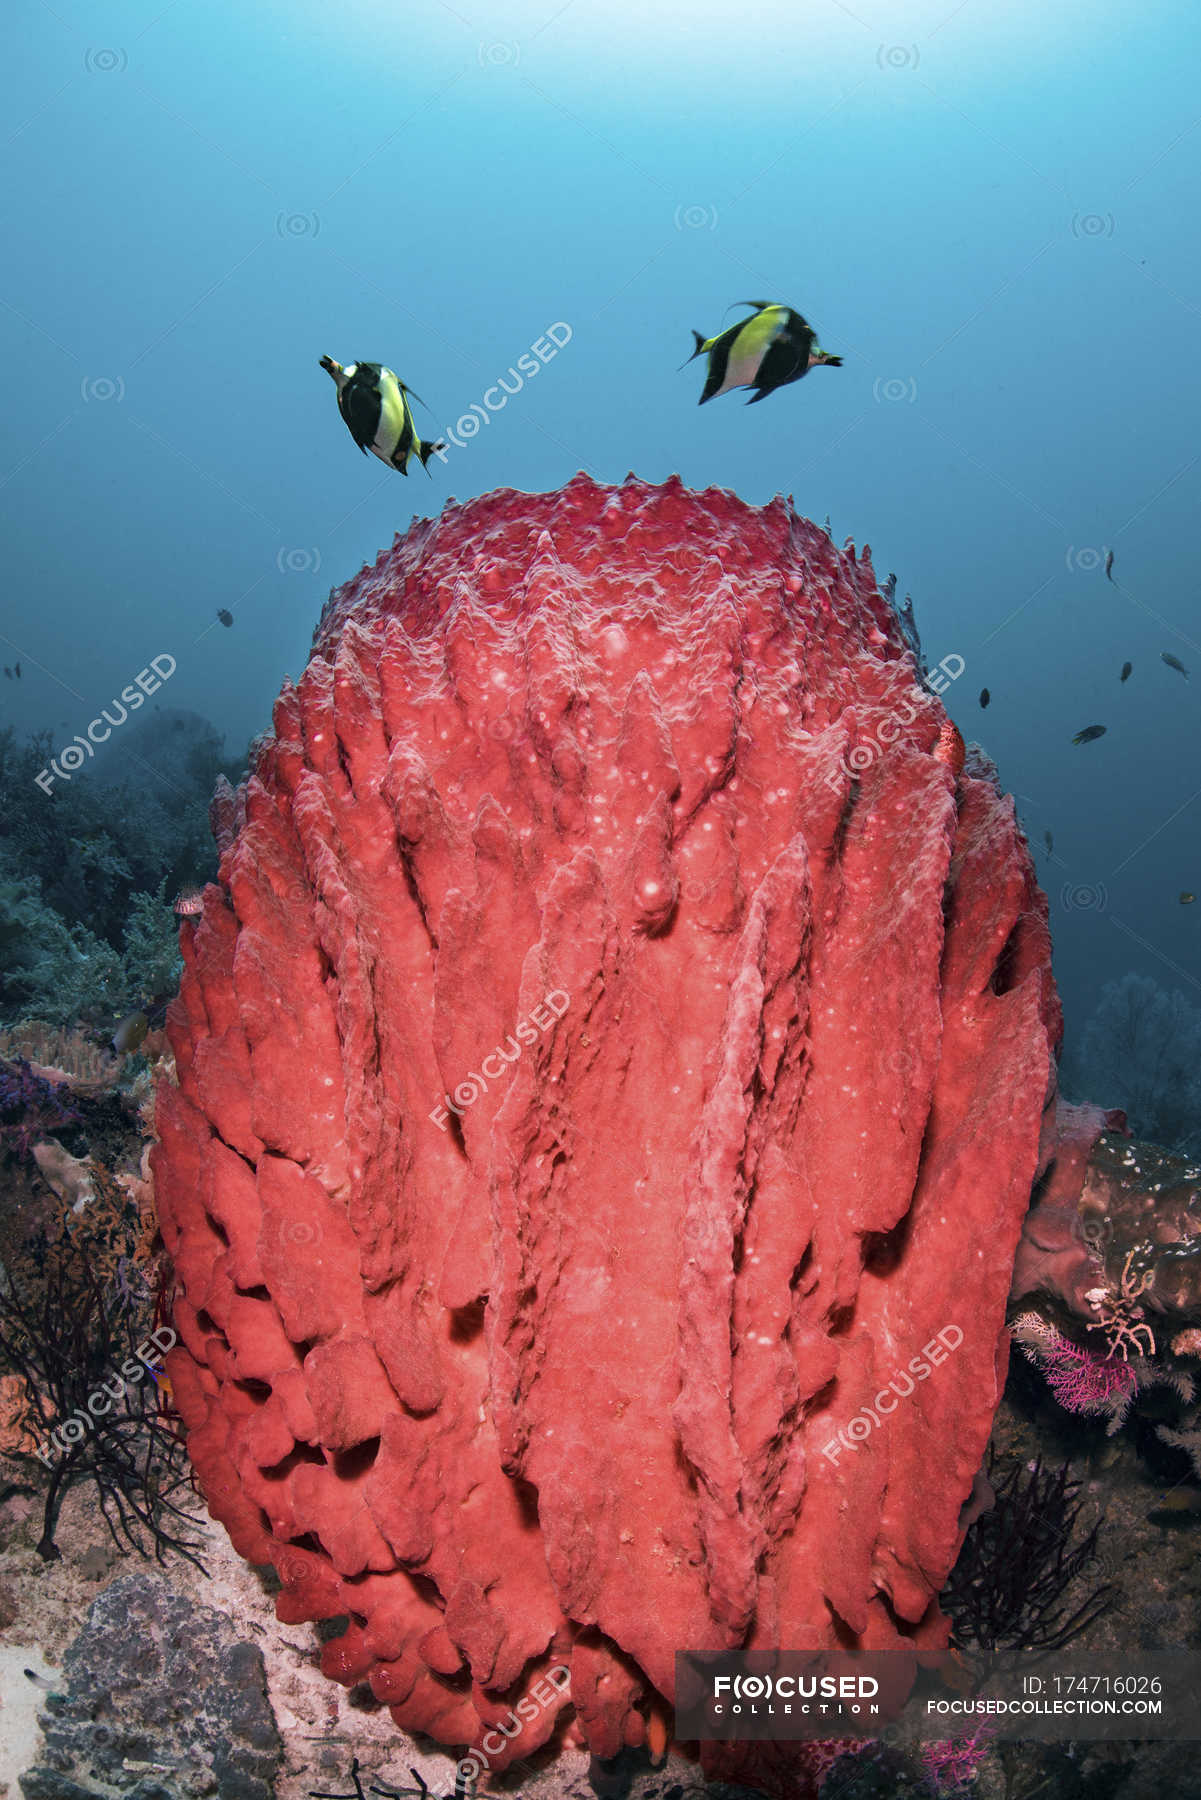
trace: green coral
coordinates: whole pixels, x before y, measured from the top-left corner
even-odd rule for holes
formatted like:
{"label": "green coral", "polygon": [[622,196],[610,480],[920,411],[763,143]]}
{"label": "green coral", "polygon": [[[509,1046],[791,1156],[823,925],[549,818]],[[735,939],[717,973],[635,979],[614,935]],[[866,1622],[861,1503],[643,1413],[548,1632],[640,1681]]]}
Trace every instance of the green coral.
{"label": "green coral", "polygon": [[0,993],[6,1014],[13,1019],[38,1018],[52,1024],[64,1024],[77,1019],[94,1017],[122,1006],[126,991],[126,979],[121,956],[83,924],[70,927],[42,899],[36,879],[12,875],[10,865],[0,883]]}
{"label": "green coral", "polygon": [[52,757],[54,745],[46,733],[19,745],[11,729],[0,731],[0,783],[7,799],[0,820],[0,1024],[36,1018],[52,1024],[84,1023],[108,1031],[125,1012],[148,1007],[174,990],[179,974],[178,925],[168,895],[215,874],[215,855],[206,814],[218,774],[238,780],[238,766],[225,760],[221,738],[206,720],[178,709],[165,709],[131,725],[122,736],[110,772],[98,767],[47,794],[36,778]]}
{"label": "green coral", "polygon": [[132,1000],[141,999],[144,1003],[174,990],[178,983],[182,965],[179,949],[179,922],[166,895],[165,876],[154,893],[139,893],[131,896],[128,921],[125,928],[122,961],[126,991]]}

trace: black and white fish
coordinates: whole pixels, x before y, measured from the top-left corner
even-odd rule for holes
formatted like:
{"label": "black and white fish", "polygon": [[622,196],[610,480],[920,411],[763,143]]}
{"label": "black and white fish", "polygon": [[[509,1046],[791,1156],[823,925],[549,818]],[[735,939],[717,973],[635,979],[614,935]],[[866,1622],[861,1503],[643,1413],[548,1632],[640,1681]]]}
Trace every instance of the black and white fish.
{"label": "black and white fish", "polygon": [[424,468],[431,455],[446,448],[443,442],[424,442],[417,433],[409,403],[409,390],[392,370],[376,363],[360,362],[344,366],[325,356],[319,362],[337,384],[339,412],[363,454],[369,450],[382,461],[405,475],[410,458],[417,455]]}
{"label": "black and white fish", "polygon": [[1161,651],[1161,659],[1167,666],[1180,673],[1185,679],[1189,678],[1188,671],[1181,661],[1171,653]]}
{"label": "black and white fish", "polygon": [[755,388],[748,405],[760,401],[777,388],[803,378],[812,366],[841,366],[842,358],[828,354],[817,345],[816,334],[801,315],[785,305],[762,301],[736,303],[754,308],[751,317],[708,339],[694,330],[695,348],[688,362],[705,353],[708,357],[708,374],[698,405],[741,386]]}

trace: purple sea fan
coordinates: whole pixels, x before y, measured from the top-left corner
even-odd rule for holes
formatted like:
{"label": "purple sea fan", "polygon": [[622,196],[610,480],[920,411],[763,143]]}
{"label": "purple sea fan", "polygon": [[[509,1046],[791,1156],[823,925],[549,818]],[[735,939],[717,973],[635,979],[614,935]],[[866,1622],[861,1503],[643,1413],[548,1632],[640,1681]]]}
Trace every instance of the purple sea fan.
{"label": "purple sea fan", "polygon": [[1036,1312],[1019,1315],[1010,1328],[1026,1356],[1041,1370],[1057,1401],[1068,1411],[1085,1415],[1108,1414],[1111,1432],[1119,1427],[1138,1388],[1137,1376],[1127,1363],[1104,1358],[1068,1339]]}
{"label": "purple sea fan", "polygon": [[923,1747],[921,1759],[927,1777],[937,1794],[947,1796],[957,1793],[975,1781],[980,1765],[987,1753],[992,1733],[982,1726],[966,1740],[930,1742]]}
{"label": "purple sea fan", "polygon": [[0,1060],[0,1146],[21,1157],[30,1156],[33,1145],[81,1121],[83,1115],[63,1099],[61,1089],[34,1073],[24,1058],[13,1061]]}

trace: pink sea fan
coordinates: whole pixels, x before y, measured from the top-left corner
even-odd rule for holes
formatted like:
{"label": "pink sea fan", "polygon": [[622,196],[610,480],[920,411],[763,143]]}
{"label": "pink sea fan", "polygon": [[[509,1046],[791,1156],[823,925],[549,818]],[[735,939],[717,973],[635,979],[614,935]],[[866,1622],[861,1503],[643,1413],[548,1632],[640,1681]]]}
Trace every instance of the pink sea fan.
{"label": "pink sea fan", "polygon": [[1102,1357],[1067,1338],[1035,1313],[1020,1315],[1011,1328],[1025,1355],[1042,1371],[1057,1401],[1067,1410],[1080,1414],[1109,1414],[1113,1430],[1120,1424],[1139,1386],[1135,1372],[1127,1364]]}
{"label": "pink sea fan", "polygon": [[989,1747],[992,1734],[982,1726],[969,1738],[963,1740],[930,1742],[923,1747],[921,1761],[928,1779],[939,1795],[951,1796],[974,1782]]}

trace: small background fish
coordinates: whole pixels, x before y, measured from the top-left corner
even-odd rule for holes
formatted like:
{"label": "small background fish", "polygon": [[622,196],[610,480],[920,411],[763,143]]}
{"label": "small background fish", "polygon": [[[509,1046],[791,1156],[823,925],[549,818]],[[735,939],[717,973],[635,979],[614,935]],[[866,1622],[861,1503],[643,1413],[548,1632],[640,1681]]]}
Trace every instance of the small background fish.
{"label": "small background fish", "polygon": [[149,1029],[149,1019],[144,1012],[138,1011],[129,1015],[118,1024],[112,1036],[113,1048],[120,1054],[131,1054],[136,1051],[146,1037]]}
{"label": "small background fish", "polygon": [[1147,1520],[1154,1524],[1171,1528],[1186,1528],[1201,1522],[1201,1489],[1191,1485],[1181,1485],[1160,1496],[1156,1504],[1146,1515]]}

